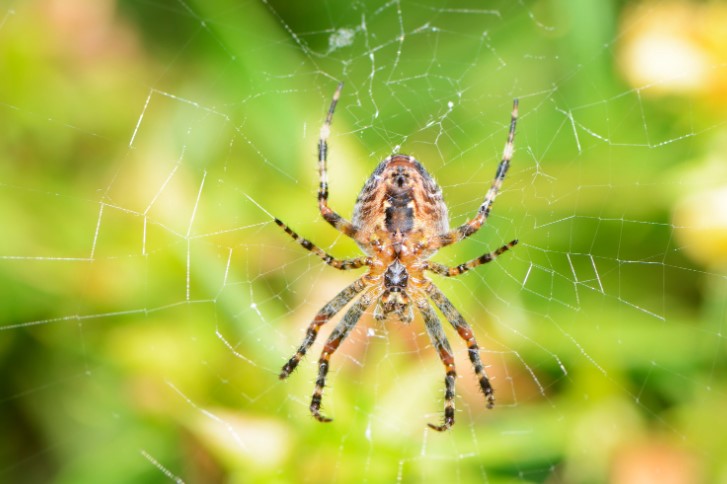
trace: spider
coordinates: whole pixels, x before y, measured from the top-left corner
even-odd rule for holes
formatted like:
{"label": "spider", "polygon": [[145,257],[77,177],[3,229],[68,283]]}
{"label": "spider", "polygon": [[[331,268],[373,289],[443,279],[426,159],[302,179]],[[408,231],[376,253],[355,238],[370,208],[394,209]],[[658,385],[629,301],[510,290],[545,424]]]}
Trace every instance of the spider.
{"label": "spider", "polygon": [[382,321],[392,317],[404,323],[412,322],[415,307],[423,318],[427,333],[445,368],[444,416],[442,425],[427,424],[435,431],[445,431],[454,424],[456,371],[452,350],[430,299],[467,345],[470,359],[489,408],[494,406],[494,392],[480,358],[479,347],[471,328],[447,297],[425,276],[425,270],[444,277],[454,277],[494,259],[517,244],[517,240],[455,267],[450,267],[428,260],[438,249],[454,244],[476,233],[486,220],[507,172],[514,148],[513,144],[518,110],[518,100],[514,100],[507,142],[493,182],[475,216],[470,220],[453,230],[449,228],[448,213],[440,188],[421,164],[413,157],[402,154],[391,155],[379,163],[357,197],[351,223],[331,209],[328,204],[327,158],[329,133],[333,115],[343,87],[341,82],[335,91],[318,141],[318,166],[320,182],[318,193],[319,209],[323,218],[336,229],[354,240],[365,255],[350,259],[337,259],[299,235],[276,217],[275,222],[299,244],[336,269],[347,270],[368,267],[368,271],[341,291],[318,311],[297,351],[283,367],[279,376],[281,380],[289,377],[313,344],[321,327],[357,296],[358,300],[351,306],[329,336],[318,361],[318,374],[310,405],[310,412],[320,423],[333,420],[321,414],[321,402],[331,357],[367,309],[375,303],[374,318]]}

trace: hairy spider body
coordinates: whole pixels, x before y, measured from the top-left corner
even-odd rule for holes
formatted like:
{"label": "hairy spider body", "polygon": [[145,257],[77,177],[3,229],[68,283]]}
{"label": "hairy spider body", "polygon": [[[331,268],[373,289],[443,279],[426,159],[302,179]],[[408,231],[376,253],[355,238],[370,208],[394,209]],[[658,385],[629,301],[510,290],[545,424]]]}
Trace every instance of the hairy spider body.
{"label": "hairy spider body", "polygon": [[494,406],[494,392],[480,359],[479,348],[471,328],[445,295],[425,276],[425,270],[450,278],[492,260],[515,245],[516,239],[494,251],[454,267],[448,267],[428,260],[437,250],[474,234],[486,220],[506,174],[512,154],[518,103],[514,100],[508,139],[495,178],[475,217],[453,230],[449,228],[448,213],[440,188],[421,164],[412,157],[401,154],[388,157],[379,164],[365,184],[356,201],[352,221],[349,222],[328,207],[327,158],[327,143],[332,117],[342,89],[341,83],[334,94],[319,140],[319,209],[324,219],[338,230],[354,239],[365,255],[354,259],[336,259],[296,233],[279,220],[275,220],[295,241],[333,267],[344,270],[368,266],[368,271],[343,290],[319,311],[308,328],[304,339],[297,351],[282,368],[279,378],[284,379],[290,375],[314,342],[321,327],[359,295],[329,336],[318,362],[318,376],[310,407],[311,412],[318,421],[327,422],[331,420],[319,413],[331,356],[353,328],[367,308],[375,304],[374,317],[379,320],[396,319],[407,324],[413,320],[415,307],[422,316],[428,334],[445,368],[445,394],[444,421],[442,425],[427,424],[438,432],[448,429],[454,424],[454,390],[456,374],[453,354],[438,317],[429,301],[431,300],[467,344],[469,357],[490,409]]}
{"label": "hairy spider body", "polygon": [[372,248],[369,242],[377,231],[385,231],[389,236],[393,245],[397,232],[405,239],[412,233],[421,232],[426,235],[436,235],[449,232],[448,211],[443,199],[441,190],[434,180],[420,163],[412,157],[400,154],[384,159],[376,168],[365,184],[356,201],[352,221],[354,226],[358,227],[356,240],[363,251],[370,255]]}

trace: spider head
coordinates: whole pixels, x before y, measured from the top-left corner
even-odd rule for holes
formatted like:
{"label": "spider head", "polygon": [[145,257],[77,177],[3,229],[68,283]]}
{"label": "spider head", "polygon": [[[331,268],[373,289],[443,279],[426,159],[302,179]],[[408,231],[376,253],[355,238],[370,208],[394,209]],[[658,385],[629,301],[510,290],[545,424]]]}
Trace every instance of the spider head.
{"label": "spider head", "polygon": [[405,266],[397,259],[391,264],[390,264],[384,274],[384,291],[380,298],[375,310],[374,315],[376,319],[383,320],[392,314],[405,323],[411,322],[413,318],[413,309],[409,298],[406,289],[408,282],[408,273]]}

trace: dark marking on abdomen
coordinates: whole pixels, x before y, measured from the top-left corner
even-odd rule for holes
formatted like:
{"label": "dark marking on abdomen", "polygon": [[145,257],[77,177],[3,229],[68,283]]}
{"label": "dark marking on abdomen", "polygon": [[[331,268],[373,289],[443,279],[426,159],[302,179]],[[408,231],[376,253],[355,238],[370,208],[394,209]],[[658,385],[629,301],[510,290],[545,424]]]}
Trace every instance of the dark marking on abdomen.
{"label": "dark marking on abdomen", "polygon": [[399,231],[403,234],[411,231],[414,224],[414,215],[413,210],[409,203],[413,200],[408,192],[397,196],[388,198],[390,205],[385,211],[385,222],[386,230],[392,233]]}

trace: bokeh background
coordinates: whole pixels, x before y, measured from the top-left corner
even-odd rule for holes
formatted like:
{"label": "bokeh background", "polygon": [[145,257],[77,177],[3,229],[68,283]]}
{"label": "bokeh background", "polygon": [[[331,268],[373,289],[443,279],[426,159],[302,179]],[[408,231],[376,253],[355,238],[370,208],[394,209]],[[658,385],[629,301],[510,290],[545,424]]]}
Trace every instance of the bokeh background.
{"label": "bokeh background", "polygon": [[[0,482],[567,482],[670,483],[727,482],[726,362],[727,267],[727,7],[723,2],[562,0],[470,2],[399,1],[3,0],[0,8]],[[458,362],[457,424],[443,435],[425,427],[441,418],[443,369],[419,322],[379,324],[367,315],[334,357],[323,406],[333,423],[319,424],[307,413],[321,341],[288,382],[277,381],[279,368],[294,351],[314,313],[357,275],[333,270],[292,242],[271,220],[275,215],[331,253],[354,257],[358,248],[321,221],[316,208],[315,142],[336,84],[345,81],[330,140],[331,206],[349,216],[357,192],[378,161],[397,151],[417,156],[443,186],[453,225],[463,223],[480,205],[502,152],[513,97],[521,100],[513,166],[487,226],[474,237],[435,256],[441,263],[458,264],[517,237],[521,245],[499,259],[455,280],[436,281],[473,325],[497,393],[496,409],[486,410],[461,341],[447,328]]]}

